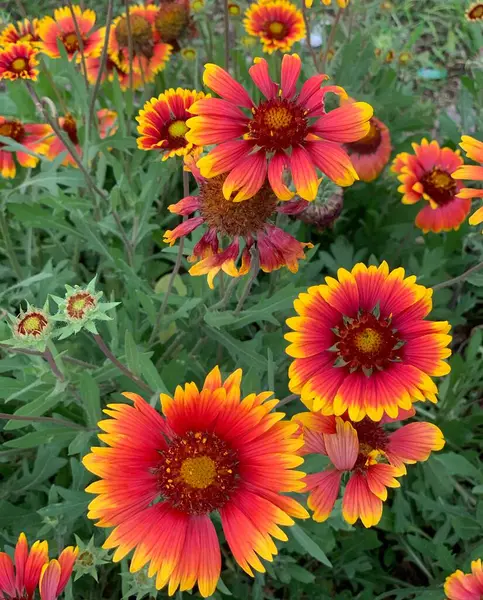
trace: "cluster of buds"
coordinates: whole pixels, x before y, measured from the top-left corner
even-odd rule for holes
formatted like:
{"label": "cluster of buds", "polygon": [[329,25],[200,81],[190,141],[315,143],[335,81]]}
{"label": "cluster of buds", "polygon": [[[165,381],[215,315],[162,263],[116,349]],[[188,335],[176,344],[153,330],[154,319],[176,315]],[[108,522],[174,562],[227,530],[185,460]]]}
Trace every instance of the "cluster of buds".
{"label": "cluster of buds", "polygon": [[[77,333],[83,328],[94,334],[98,334],[94,320],[111,320],[110,316],[105,313],[119,304],[118,302],[100,302],[103,292],[96,292],[95,287],[96,277],[85,287],[66,285],[66,294],[64,298],[52,296],[53,300],[58,304],[58,312],[53,315],[49,314],[48,299],[42,309],[34,307],[27,303],[27,310],[22,310],[17,317],[9,315],[11,323],[12,337],[2,343],[21,348],[27,348],[42,352],[46,350],[48,340],[53,337],[64,339],[73,334]],[[55,328],[55,322],[65,322],[64,326]]]}

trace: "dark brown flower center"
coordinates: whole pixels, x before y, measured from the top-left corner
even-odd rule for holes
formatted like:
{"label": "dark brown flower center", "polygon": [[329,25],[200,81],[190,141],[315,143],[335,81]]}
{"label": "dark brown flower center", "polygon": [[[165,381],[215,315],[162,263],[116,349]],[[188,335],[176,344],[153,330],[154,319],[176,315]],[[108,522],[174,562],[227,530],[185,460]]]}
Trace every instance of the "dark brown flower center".
{"label": "dark brown flower center", "polygon": [[400,360],[400,349],[403,343],[397,336],[395,331],[390,327],[390,319],[382,319],[369,312],[364,312],[354,319],[345,318],[340,326],[335,332],[338,338],[335,348],[337,355],[336,366],[347,366],[351,371],[361,368],[369,372],[374,369],[383,369],[390,362]]}
{"label": "dark brown flower center", "polygon": [[8,137],[20,143],[24,136],[25,130],[23,126],[20,121],[14,120],[6,121],[0,124],[0,136]]}
{"label": "dark brown flower center", "polygon": [[424,190],[425,193],[439,206],[445,205],[453,199],[456,193],[457,187],[456,181],[451,176],[449,173],[438,168],[434,168],[431,172],[426,173],[421,179]]}
{"label": "dark brown flower center", "polygon": [[169,445],[167,449],[160,452],[160,463],[155,472],[157,479],[159,492],[163,500],[167,501],[176,509],[186,513],[196,515],[209,513],[223,507],[236,489],[238,480],[238,453],[214,433],[189,431],[181,437],[174,439]]}
{"label": "dark brown flower center", "polygon": [[128,27],[128,21],[127,16],[122,16],[115,29],[115,35],[119,44],[124,47],[128,47],[130,34],[132,39],[134,50],[139,52],[145,45],[152,41],[152,27],[148,20],[144,16],[136,14],[130,14],[129,19],[129,23],[130,27]]}
{"label": "dark brown flower center", "polygon": [[186,8],[183,4],[171,3],[163,4],[159,7],[159,11],[155,20],[155,27],[164,41],[169,42],[176,40],[181,35],[188,24],[189,16]]}
{"label": "dark brown flower center", "polygon": [[221,175],[207,180],[200,185],[200,211],[208,226],[220,233],[231,237],[240,236],[246,236],[262,229],[267,220],[274,211],[277,204],[277,199],[269,186],[265,184],[255,196],[242,202],[235,202],[224,198],[222,190],[226,175]]}
{"label": "dark brown flower center", "polygon": [[79,40],[75,32],[71,32],[63,36],[62,41],[68,53],[73,53],[79,51],[80,47]]}
{"label": "dark brown flower center", "polygon": [[86,291],[82,291],[72,295],[68,299],[66,307],[66,311],[68,315],[72,318],[77,319],[82,319],[85,315],[86,311],[92,308],[96,305],[96,300],[90,293]]}
{"label": "dark brown flower center", "polygon": [[33,312],[26,313],[18,323],[17,326],[17,333],[21,335],[30,335],[37,336],[41,334],[43,330],[47,327],[48,323],[47,319],[43,314],[38,312],[32,311]]}
{"label": "dark brown flower center", "polygon": [[71,142],[76,145],[79,144],[78,133],[77,128],[76,121],[72,115],[69,112],[65,117],[62,125],[62,129],[66,132]]}
{"label": "dark brown flower center", "polygon": [[271,39],[280,40],[284,39],[287,35],[288,29],[287,25],[281,22],[277,21],[273,21],[265,23],[264,28],[266,36]]}
{"label": "dark brown flower center", "polygon": [[366,417],[362,421],[351,424],[357,432],[359,444],[359,453],[353,469],[365,469],[370,463],[380,462],[381,454],[384,453],[388,443],[388,435],[379,424]]}
{"label": "dark brown flower center", "polygon": [[269,151],[274,151],[278,149],[285,149],[289,147],[303,142],[307,134],[308,124],[304,110],[292,101],[282,98],[276,98],[261,102],[259,106],[253,110],[253,115],[252,119],[249,123],[249,137],[253,140],[261,147]]}
{"label": "dark brown flower center", "polygon": [[347,147],[350,152],[361,154],[372,154],[379,148],[381,141],[381,132],[379,126],[375,123],[374,119],[371,119],[369,132],[361,139],[356,142],[348,143]]}
{"label": "dark brown flower center", "polygon": [[471,19],[477,20],[479,19],[483,19],[483,4],[477,4],[477,5],[471,8],[468,13],[468,18]]}

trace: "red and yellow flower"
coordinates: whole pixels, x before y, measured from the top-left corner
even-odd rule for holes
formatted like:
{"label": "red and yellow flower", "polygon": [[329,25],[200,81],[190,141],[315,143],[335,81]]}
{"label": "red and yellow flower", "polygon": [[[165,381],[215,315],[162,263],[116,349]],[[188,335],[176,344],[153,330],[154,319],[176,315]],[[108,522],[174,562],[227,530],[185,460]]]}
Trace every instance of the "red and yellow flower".
{"label": "red and yellow flower", "polygon": [[[9,119],[0,115],[0,135],[9,138],[23,145],[29,150],[41,155],[45,155],[48,150],[48,145],[47,138],[52,132],[50,125],[23,123],[16,119]],[[14,152],[7,151],[2,149],[3,144],[0,141],[0,174],[5,178],[13,178],[16,174],[16,168],[14,160],[15,155],[18,162],[22,167],[28,168],[32,168],[36,166],[39,159],[26,152],[18,150]]]}
{"label": "red and yellow flower", "polygon": [[[336,0],[336,3],[338,7],[343,9],[347,7],[349,3],[349,0]],[[313,2],[313,0],[305,0],[305,5],[308,9],[312,6]],[[332,0],[321,0],[322,4],[326,6],[330,6],[332,2]]]}
{"label": "red and yellow flower", "polygon": [[312,286],[293,303],[298,316],[289,318],[286,323],[293,331],[284,336],[290,343],[286,351],[294,360],[289,368],[290,388],[310,410],[327,415],[341,416],[347,411],[351,421],[360,421],[366,416],[378,422],[384,414],[397,419],[399,411],[411,409],[413,402],[427,400],[437,402],[437,388],[431,377],[447,375],[451,367],[443,360],[452,354],[447,347],[451,340],[449,323],[424,320],[432,308],[432,289],[416,284],[416,276],[405,277],[405,270],[400,268],[390,271],[385,260],[379,267],[356,264],[350,272],[344,269],[338,269],[337,279],[326,277],[324,285]]}
{"label": "red and yellow flower", "polygon": [[42,567],[42,571],[39,586],[40,600],[57,600],[60,596],[65,588],[70,578],[79,551],[79,547],[67,547],[61,553],[57,559],[52,559]]}
{"label": "red and yellow flower", "polygon": [[[483,143],[470,136],[462,136],[460,145],[466,153],[469,158],[480,163],[480,166],[472,165],[465,165],[460,167],[451,174],[453,178],[459,180],[469,180],[483,181]],[[469,188],[464,188],[458,190],[458,197],[464,199],[483,198],[483,189]],[[469,223],[472,225],[477,225],[483,222],[483,207],[480,207],[474,214],[470,216]]]}
{"label": "red and yellow flower", "polygon": [[407,473],[405,465],[427,460],[432,451],[441,450],[445,443],[441,430],[433,424],[424,422],[415,422],[405,425],[391,433],[386,432],[381,423],[376,423],[367,418],[353,423],[345,414],[341,417],[325,416],[315,413],[302,413],[293,418],[301,424],[304,439],[303,454],[317,454],[326,456],[331,460],[327,470],[306,476],[305,481],[309,492],[308,505],[313,512],[314,520],[320,522],[327,520],[339,495],[342,477],[346,472],[348,476],[342,502],[342,516],[350,525],[360,519],[365,527],[377,525],[382,517],[383,503],[387,498],[387,488],[401,487],[397,479]]}
{"label": "red and yellow flower", "polygon": [[276,51],[288,52],[293,44],[305,38],[306,31],[302,12],[290,0],[260,0],[252,3],[245,13],[244,25],[248,34],[259,38],[263,45],[263,51],[270,54]]}
{"label": "red and yellow flower", "polygon": [[441,148],[436,140],[429,142],[424,138],[420,145],[413,143],[414,154],[406,153],[399,154],[393,164],[392,169],[397,174],[401,184],[397,190],[403,193],[402,202],[406,204],[414,204],[423,198],[428,204],[417,214],[415,224],[426,233],[430,231],[437,233],[442,231],[457,230],[465,220],[470,210],[471,202],[468,198],[460,197],[461,184],[453,179],[452,175],[463,163],[458,151],[454,151],[446,147]]}
{"label": "red and yellow flower", "polygon": [[234,201],[239,202],[252,197],[262,188],[267,176],[274,193],[282,200],[293,198],[293,193],[284,182],[284,171],[290,171],[298,196],[309,201],[315,200],[320,182],[317,171],[321,171],[338,184],[344,186],[351,185],[358,177],[342,144],[358,140],[368,133],[372,109],[368,104],[361,102],[345,105],[326,113],[324,106],[324,97],[329,91],[346,98],[346,92],[339,86],[321,86],[328,76],[321,74],[310,77],[297,93],[296,85],[301,71],[301,61],[298,55],[283,55],[280,86],[271,80],[268,70],[268,62],[257,57],[249,72],[251,77],[266,99],[255,104],[243,86],[232,78],[226,71],[214,64],[206,64],[203,82],[221,97],[199,100],[189,110],[195,116],[186,123],[191,128],[185,137],[196,145],[219,144],[199,161],[198,165],[204,177],[211,178],[228,172],[222,191],[227,200],[235,192]]}
{"label": "red and yellow flower", "polygon": [[466,574],[459,570],[448,576],[445,582],[444,589],[447,600],[480,600],[483,596],[483,575],[482,560],[478,559],[471,562],[471,574]]}
{"label": "red and yellow flower", "polygon": [[266,571],[259,557],[271,562],[278,551],[272,538],[284,541],[288,538],[280,527],[294,525],[292,517],[307,518],[308,514],[298,502],[282,493],[301,491],[303,474],[293,469],[303,462],[297,453],[303,441],[296,437],[297,424],[283,421],[284,414],[271,412],[278,402],[270,399],[271,391],[240,398],[241,370],[237,370],[223,382],[217,367],[208,374],[201,392],[193,382],[177,388],[173,398],[161,393],[163,416],[136,394],[124,393],[134,404],[112,404],[104,411],[110,418],[99,423],[99,427],[106,432],[98,437],[109,447],[95,448],[83,461],[85,466],[101,479],[88,486],[87,491],[98,495],[90,504],[88,518],[99,520],[97,526],[114,528],[104,545],[106,549],[117,548],[112,560],[119,561],[135,548],[130,568],[134,573],[149,563],[148,577],[156,576],[156,589],[168,586],[168,594],[173,595],[178,587],[182,590],[192,589],[196,583],[203,598],[213,594],[220,575],[221,561],[219,542],[209,513],[219,512],[226,540],[238,564],[252,577],[254,571]]}
{"label": "red and yellow flower", "polygon": [[150,3],[146,6],[138,5],[129,8],[129,21],[125,12],[114,20],[110,31],[108,47],[109,56],[123,72],[130,72],[130,59],[129,38],[131,37],[133,55],[132,60],[132,67],[133,73],[138,74],[144,82],[152,82],[157,73],[164,69],[172,50],[172,46],[161,41],[160,35],[155,26],[155,21],[159,8]]}
{"label": "red and yellow flower", "polygon": [[[370,182],[378,177],[388,162],[390,158],[392,147],[388,128],[379,119],[372,117],[369,122],[370,126],[369,132],[362,138],[356,142],[348,143],[345,147],[348,153],[352,163],[360,179],[366,182]],[[347,101],[353,102],[352,98]]]}
{"label": "red and yellow flower", "polygon": [[468,8],[465,14],[467,21],[483,21],[483,3],[479,2],[475,2]]}
{"label": "red and yellow flower", "polygon": [[[46,541],[36,541],[29,550],[27,539],[24,533],[21,533],[16,544],[13,563],[8,554],[0,551],[0,599],[7,599],[32,600],[40,580],[39,592],[41,600],[56,600],[65,587],[72,573],[73,566],[78,553],[78,548],[70,547],[65,548],[57,560],[49,561],[48,552],[48,545]],[[54,581],[56,594],[52,592]]]}
{"label": "red and yellow flower", "polygon": [[[128,71],[123,71],[108,55],[106,58],[106,63],[101,75],[101,83],[107,80],[110,81],[114,81],[116,75],[119,81],[120,87],[123,91],[129,88],[130,80],[130,75]],[[98,57],[94,58],[89,58],[85,60],[88,81],[91,85],[95,85],[101,66],[101,58]],[[133,89],[135,90],[142,87],[142,79],[140,74],[133,72],[131,75],[132,79]]]}
{"label": "red and yellow flower", "polygon": [[[100,109],[97,113],[99,132],[101,139],[114,135],[117,130],[117,112],[107,109]],[[78,155],[82,158],[82,148],[80,144],[77,119],[70,113],[58,119],[60,127],[67,135],[69,139],[75,147]],[[68,152],[62,163],[64,165],[77,166],[77,165],[64,143],[59,137],[54,134],[48,140],[48,144],[47,157],[52,160],[63,152]]]}
{"label": "red and yellow flower", "polygon": [[[203,178],[191,159],[189,167],[197,179],[200,191],[198,196],[189,196],[167,208],[172,212],[180,215],[187,216],[198,211],[199,215],[188,219],[174,229],[165,232],[164,241],[172,245],[180,238],[187,235],[199,227],[206,226],[208,229],[194,247],[192,255],[187,259],[191,262],[199,261],[189,270],[191,275],[207,275],[209,287],[213,288],[214,277],[222,270],[230,276],[236,277],[245,275],[250,269],[252,262],[252,252],[257,252],[261,270],[271,272],[285,266],[292,272],[297,272],[299,260],[305,258],[304,247],[313,247],[311,243],[302,243],[272,223],[269,217],[277,212],[286,212],[293,214],[303,209],[307,203],[298,201],[286,203],[283,207],[277,207],[278,200],[268,184],[264,184],[253,197],[240,203],[223,197],[223,187],[227,176],[219,175],[210,179]],[[227,237],[230,241],[229,245],[224,249],[219,246]],[[242,252],[240,241],[244,243]]]}
{"label": "red and yellow flower", "polygon": [[38,50],[30,44],[26,42],[17,42],[0,48],[0,80],[15,80],[20,79],[36,81],[39,72],[37,67],[39,63],[37,59]]}
{"label": "red and yellow flower", "polygon": [[[57,44],[59,40],[63,44],[70,61],[75,55],[77,63],[81,61],[81,54],[86,58],[99,56],[102,50],[106,28],[94,29],[96,21],[96,13],[89,9],[83,10],[77,5],[73,5],[74,18],[70,8],[66,6],[54,10],[54,17],[47,16],[40,20],[38,26],[38,34],[41,41],[40,48],[43,53],[52,58],[61,58]],[[79,39],[76,30],[76,22],[80,35]]]}
{"label": "red and yellow flower", "polygon": [[171,88],[158,96],[149,100],[136,118],[139,124],[137,130],[140,135],[137,139],[138,148],[145,150],[158,150],[163,153],[163,161],[175,156],[184,156],[194,152],[198,153],[202,150],[186,139],[186,133],[188,129],[186,122],[191,116],[188,112],[193,103],[208,96],[201,92],[179,88],[175,90]]}
{"label": "red and yellow flower", "polygon": [[11,43],[24,42],[36,45],[36,44],[40,39],[38,35],[38,19],[34,18],[30,20],[25,18],[23,21],[18,21],[16,24],[12,23],[8,24],[0,33],[0,46],[5,46]]}

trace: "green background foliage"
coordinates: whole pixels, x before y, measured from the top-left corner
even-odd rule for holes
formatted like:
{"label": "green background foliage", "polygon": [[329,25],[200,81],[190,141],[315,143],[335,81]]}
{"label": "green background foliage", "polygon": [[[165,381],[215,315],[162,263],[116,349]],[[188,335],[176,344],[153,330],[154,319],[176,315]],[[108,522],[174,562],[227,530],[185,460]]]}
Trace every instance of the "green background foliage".
{"label": "green background foliage", "polygon": [[[89,496],[83,490],[92,479],[80,461],[96,441],[97,423],[107,402],[122,401],[121,391],[139,392],[156,407],[159,392],[172,392],[177,384],[192,380],[199,383],[216,363],[225,374],[242,366],[244,393],[272,389],[280,400],[288,397],[284,326],[297,294],[343,267],[350,269],[358,260],[374,265],[386,259],[392,268],[402,266],[427,287],[457,276],[482,259],[483,237],[466,223],[456,232],[423,235],[413,224],[418,207],[402,206],[395,176],[387,170],[372,184],[357,183],[344,192],[344,212],[332,227],[321,231],[286,216],[282,226],[299,239],[315,243],[295,276],[286,270],[258,277],[240,312],[235,311],[247,281],[239,280],[225,308],[219,304],[225,293],[219,279],[213,292],[202,277],[190,277],[186,260],[198,238],[194,235],[185,243],[183,261],[154,342],[149,342],[178,251],[162,243],[162,233],[180,222],[165,207],[182,196],[181,165],[177,159],[162,162],[136,148],[134,116],[145,101],[169,87],[201,87],[201,66],[209,52],[209,60],[223,65],[222,25],[215,5],[208,0],[205,11],[195,16],[201,35],[190,43],[199,49],[199,61],[190,64],[176,57],[145,91],[122,93],[117,82],[103,85],[98,103],[118,111],[119,131],[105,142],[81,127],[80,137],[95,184],[109,193],[105,201],[93,194],[80,171],[43,159],[35,170],[19,169],[15,180],[1,180],[0,233],[0,314],[16,314],[26,301],[42,307],[51,294],[63,296],[64,284],[87,284],[95,275],[106,302],[122,302],[111,313],[113,320],[98,323],[98,330],[119,361],[144,383],[141,387],[106,358],[86,331],[49,345],[62,375],[56,377],[43,357],[12,351],[0,343],[0,401],[3,412],[29,419],[0,421],[0,546],[12,547],[21,530],[31,539],[48,539],[52,552],[79,539],[82,555],[66,594],[67,600],[82,600],[157,597],[144,572],[131,576],[126,559],[116,566],[101,548],[106,535],[85,517]],[[450,320],[453,337],[452,373],[439,383],[438,405],[416,404],[417,417],[438,424],[447,439],[445,449],[425,463],[410,467],[400,489],[390,492],[381,523],[371,530],[347,525],[340,516],[340,500],[327,523],[299,522],[264,576],[248,579],[223,547],[224,569],[215,597],[359,600],[441,599],[443,579],[457,568],[468,570],[470,560],[483,555],[483,474],[479,458],[483,434],[481,391],[483,387],[482,354],[483,273],[434,292],[433,320]],[[335,54],[327,69],[333,82],[346,87],[350,95],[373,104],[376,116],[389,126],[395,155],[427,136],[455,149],[463,132],[483,138],[482,24],[464,21],[465,1],[393,0],[394,10],[382,11],[379,1],[354,0],[343,18],[334,43]],[[79,121],[87,114],[90,98],[77,67],[63,59],[45,61],[52,78],[41,72],[36,92],[56,100],[52,80]],[[35,108],[23,84],[11,83],[0,96],[0,114],[36,121]],[[240,20],[232,22],[232,34],[236,34],[233,64],[236,75],[247,84],[248,52],[260,55],[259,48],[247,51],[239,42],[243,27]],[[335,11],[317,5],[310,11],[311,27],[326,39]],[[389,65],[375,55],[374,49],[395,50],[396,60]],[[314,71],[306,47],[295,46],[304,57],[303,77]],[[27,2],[29,14],[43,15],[53,7]],[[284,405],[289,417],[304,408],[296,398]],[[11,337],[6,319],[0,322],[0,341]],[[403,50],[413,55],[408,65],[399,65],[397,58]],[[106,11],[93,1],[101,24]],[[321,468],[321,463],[307,463],[307,469]]]}

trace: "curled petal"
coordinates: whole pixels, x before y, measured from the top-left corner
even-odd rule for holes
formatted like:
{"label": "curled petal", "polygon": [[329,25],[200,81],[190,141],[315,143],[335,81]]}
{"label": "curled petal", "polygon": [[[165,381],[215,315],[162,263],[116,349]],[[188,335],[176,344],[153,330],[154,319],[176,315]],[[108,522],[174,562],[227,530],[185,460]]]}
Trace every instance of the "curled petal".
{"label": "curled petal", "polygon": [[272,189],[280,200],[285,201],[290,200],[295,194],[284,184],[284,171],[290,166],[290,161],[283,151],[277,151],[268,163],[268,179]]}
{"label": "curled petal", "polygon": [[168,230],[164,233],[164,237],[163,241],[171,246],[175,243],[177,239],[190,233],[205,221],[203,217],[196,217],[187,220],[180,224],[173,230]]}
{"label": "curled petal", "polygon": [[187,196],[175,204],[168,205],[168,210],[173,213],[185,216],[190,214],[194,212],[199,209],[200,205],[200,201],[198,196]]}
{"label": "curled petal", "polygon": [[348,471],[352,469],[356,461],[359,451],[359,445],[357,433],[349,421],[344,421],[338,417],[336,419],[336,433],[331,435],[324,434],[324,440],[327,453],[333,465],[340,471]]}
{"label": "curled petal", "polygon": [[305,258],[304,247],[313,247],[312,243],[301,243],[290,235],[279,228],[272,225],[266,225],[264,231],[257,234],[257,245],[260,256],[260,267],[265,272],[271,272],[285,266],[293,273],[298,272],[298,261]]}

